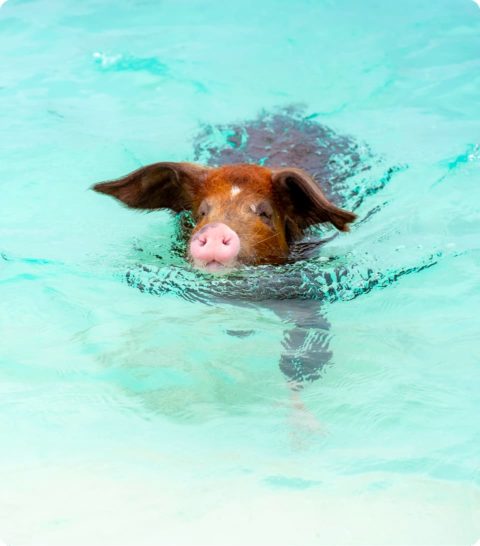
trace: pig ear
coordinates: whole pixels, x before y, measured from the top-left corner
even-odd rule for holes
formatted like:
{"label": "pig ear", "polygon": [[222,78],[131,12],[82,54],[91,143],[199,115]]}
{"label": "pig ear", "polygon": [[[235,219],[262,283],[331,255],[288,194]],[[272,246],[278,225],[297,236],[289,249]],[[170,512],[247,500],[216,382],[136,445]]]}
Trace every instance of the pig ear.
{"label": "pig ear", "polygon": [[176,212],[191,209],[195,187],[202,183],[208,169],[199,165],[188,163],[160,162],[139,169],[122,178],[96,184],[91,188],[95,191],[107,194],[119,200],[129,207],[148,210],[167,208]]}
{"label": "pig ear", "polygon": [[305,229],[316,224],[328,222],[332,224],[340,231],[349,231],[348,223],[355,221],[356,215],[333,205],[325,196],[316,181],[305,172],[299,169],[291,168],[272,170],[273,190],[278,200],[284,208],[290,234],[295,239],[301,237]]}

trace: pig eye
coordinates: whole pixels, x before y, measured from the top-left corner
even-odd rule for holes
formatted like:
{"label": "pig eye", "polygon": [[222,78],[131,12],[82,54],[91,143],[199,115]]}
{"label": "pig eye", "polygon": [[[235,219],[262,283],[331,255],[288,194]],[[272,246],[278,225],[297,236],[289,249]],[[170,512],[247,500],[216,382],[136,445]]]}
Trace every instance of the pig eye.
{"label": "pig eye", "polygon": [[197,213],[198,218],[202,218],[206,216],[210,210],[211,207],[210,206],[206,201],[203,201],[200,206]]}
{"label": "pig eye", "polygon": [[260,202],[259,204],[251,206],[251,210],[266,223],[270,225],[272,218],[273,214],[273,210],[269,202]]}

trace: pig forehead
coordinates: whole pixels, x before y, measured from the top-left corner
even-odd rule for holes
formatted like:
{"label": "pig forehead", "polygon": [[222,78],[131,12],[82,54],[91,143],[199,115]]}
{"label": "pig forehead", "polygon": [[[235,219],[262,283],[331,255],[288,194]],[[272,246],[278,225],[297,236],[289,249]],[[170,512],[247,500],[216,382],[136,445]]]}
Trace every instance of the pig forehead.
{"label": "pig forehead", "polygon": [[237,195],[242,192],[247,193],[253,193],[267,196],[270,195],[272,188],[272,175],[270,169],[263,167],[252,165],[236,165],[234,166],[226,166],[215,169],[210,173],[205,182],[203,188],[206,194],[215,195],[225,194],[223,195]]}

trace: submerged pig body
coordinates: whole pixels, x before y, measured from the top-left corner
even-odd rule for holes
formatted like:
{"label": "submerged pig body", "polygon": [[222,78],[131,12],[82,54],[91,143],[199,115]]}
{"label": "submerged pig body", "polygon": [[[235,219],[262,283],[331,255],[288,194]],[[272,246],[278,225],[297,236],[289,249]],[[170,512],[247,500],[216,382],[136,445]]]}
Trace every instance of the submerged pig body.
{"label": "submerged pig body", "polygon": [[214,168],[188,163],[168,163],[164,162],[141,168],[120,179],[94,185],[94,190],[114,197],[130,207],[144,210],[169,209],[175,212],[190,210],[196,222],[188,244],[188,257],[196,267],[209,271],[221,271],[242,264],[253,264],[282,263],[288,258],[291,244],[300,239],[310,226],[328,222],[341,231],[348,231],[348,224],[355,219],[355,215],[332,204],[322,192],[318,183],[307,173],[299,169],[291,168],[273,169],[256,165],[236,164]]}

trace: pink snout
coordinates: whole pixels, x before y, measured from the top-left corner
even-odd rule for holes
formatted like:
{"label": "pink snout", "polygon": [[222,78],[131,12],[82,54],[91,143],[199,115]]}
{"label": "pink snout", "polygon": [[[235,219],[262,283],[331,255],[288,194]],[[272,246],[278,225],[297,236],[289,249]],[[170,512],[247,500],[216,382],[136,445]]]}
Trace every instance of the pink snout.
{"label": "pink snout", "polygon": [[206,225],[195,234],[192,238],[189,245],[189,252],[195,266],[208,271],[218,271],[231,266],[235,263],[240,250],[240,240],[236,232],[223,223],[212,223]]}

